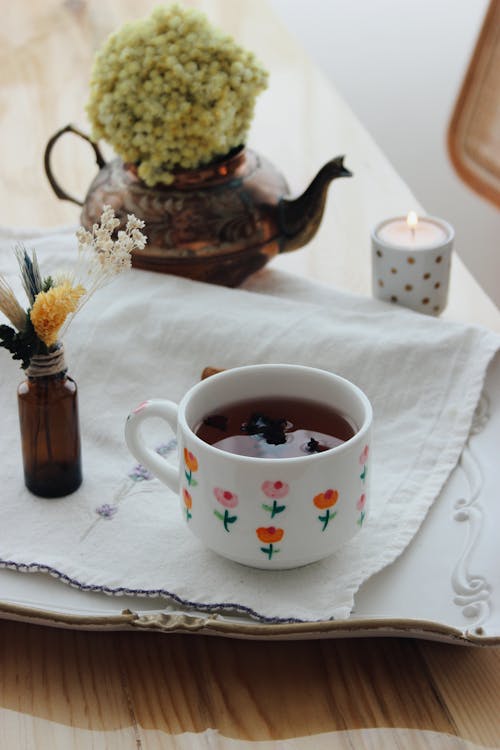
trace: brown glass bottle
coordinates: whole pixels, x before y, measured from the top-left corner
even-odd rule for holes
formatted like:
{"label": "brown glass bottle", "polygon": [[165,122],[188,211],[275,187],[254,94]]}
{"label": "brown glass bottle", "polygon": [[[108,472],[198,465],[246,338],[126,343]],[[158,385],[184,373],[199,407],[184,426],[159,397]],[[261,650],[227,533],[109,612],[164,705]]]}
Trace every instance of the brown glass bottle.
{"label": "brown glass bottle", "polygon": [[60,497],[74,492],[82,483],[81,454],[76,382],[66,374],[63,350],[61,345],[55,352],[47,355],[38,355],[32,358],[30,365],[26,372],[28,378],[18,386],[18,401],[25,482],[27,488],[35,494],[44,497]]}

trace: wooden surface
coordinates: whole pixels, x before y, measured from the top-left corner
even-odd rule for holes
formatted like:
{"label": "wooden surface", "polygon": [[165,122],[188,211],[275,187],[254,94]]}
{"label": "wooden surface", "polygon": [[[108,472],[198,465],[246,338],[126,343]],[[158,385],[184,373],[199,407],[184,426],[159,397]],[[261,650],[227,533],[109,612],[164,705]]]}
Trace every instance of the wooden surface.
{"label": "wooden surface", "polygon": [[[467,748],[466,740],[480,746],[496,747],[499,739],[498,710],[500,652],[397,639],[295,642],[255,642],[191,636],[125,633],[88,633],[50,629],[25,624],[0,622],[0,747],[17,748],[21,737],[33,738],[30,748],[102,748],[225,747],[221,738],[210,745],[206,730],[216,730],[223,738],[253,740],[283,740],[315,735],[313,748]],[[183,745],[182,733],[195,733],[189,744]],[[446,735],[461,738],[451,744]]]}
{"label": "wooden surface", "polygon": [[[449,748],[498,747],[500,743],[500,650],[465,648],[407,639],[282,642],[259,642],[148,633],[88,633],[3,621],[0,625],[0,748],[94,748],[218,748],[222,750],[246,747],[244,740],[255,740],[260,748]],[[361,293],[370,293],[369,228],[379,219],[418,208],[415,198],[321,74],[315,70],[259,0],[199,0],[212,19],[257,52],[271,71],[271,86],[259,103],[250,141],[281,167],[294,192],[302,189],[321,164],[338,153],[346,153],[346,163],[357,175],[348,184],[332,188],[321,229],[310,246],[274,264]],[[53,197],[42,170],[43,147],[51,134],[70,121],[88,130],[83,111],[91,56],[103,38],[123,20],[146,12],[153,2],[126,0],[26,0],[12,5],[0,25],[0,133],[3,153],[0,180],[0,224],[11,227],[46,226],[78,222],[78,209]],[[481,322],[500,331],[499,313],[455,257],[448,316]],[[89,147],[69,139],[58,147],[56,169],[68,190],[82,196],[94,172]]]}

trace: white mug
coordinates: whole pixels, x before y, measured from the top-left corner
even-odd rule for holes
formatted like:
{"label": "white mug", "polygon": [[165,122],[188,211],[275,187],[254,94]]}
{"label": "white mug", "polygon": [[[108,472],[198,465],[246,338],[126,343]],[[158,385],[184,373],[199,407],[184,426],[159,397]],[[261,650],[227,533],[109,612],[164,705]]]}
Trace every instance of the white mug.
{"label": "white mug", "polygon": [[[247,366],[224,371],[198,383],[188,391],[178,406],[169,400],[152,400],[143,402],[128,416],[124,437],[132,454],[174,492],[180,495],[181,509],[188,527],[206,546],[222,556],[249,566],[267,569],[285,569],[304,565],[329,556],[360,531],[365,522],[368,509],[368,487],[372,410],[369,400],[359,388],[344,378],[326,371],[297,365],[278,364]],[[289,458],[258,458],[226,452],[200,439],[193,431],[207,415],[221,412],[224,407],[243,400],[273,397],[307,399],[331,407],[349,417],[356,426],[356,433],[345,442],[324,452]],[[177,434],[180,462],[178,469],[171,466],[144,442],[140,433],[141,424],[150,417],[162,417]]]}

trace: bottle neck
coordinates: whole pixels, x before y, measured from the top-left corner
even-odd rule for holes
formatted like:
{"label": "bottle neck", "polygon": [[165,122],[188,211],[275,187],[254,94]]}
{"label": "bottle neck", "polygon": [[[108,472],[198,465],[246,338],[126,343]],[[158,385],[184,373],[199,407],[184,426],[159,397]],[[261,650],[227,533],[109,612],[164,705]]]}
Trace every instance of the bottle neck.
{"label": "bottle neck", "polygon": [[62,376],[66,373],[67,369],[64,356],[64,345],[58,344],[54,350],[45,355],[33,355],[26,371],[27,378],[34,379],[45,378],[58,376]]}

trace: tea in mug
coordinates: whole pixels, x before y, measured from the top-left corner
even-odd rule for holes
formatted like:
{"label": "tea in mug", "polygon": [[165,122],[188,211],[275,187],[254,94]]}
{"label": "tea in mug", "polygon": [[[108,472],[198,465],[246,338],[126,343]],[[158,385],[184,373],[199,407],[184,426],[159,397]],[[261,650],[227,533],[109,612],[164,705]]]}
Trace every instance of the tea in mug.
{"label": "tea in mug", "polygon": [[305,399],[285,398],[255,398],[230,404],[204,417],[200,424],[195,427],[195,433],[204,441],[223,451],[244,456],[263,458],[296,458],[323,452],[342,444],[354,436],[357,430],[352,420],[332,407]]}

